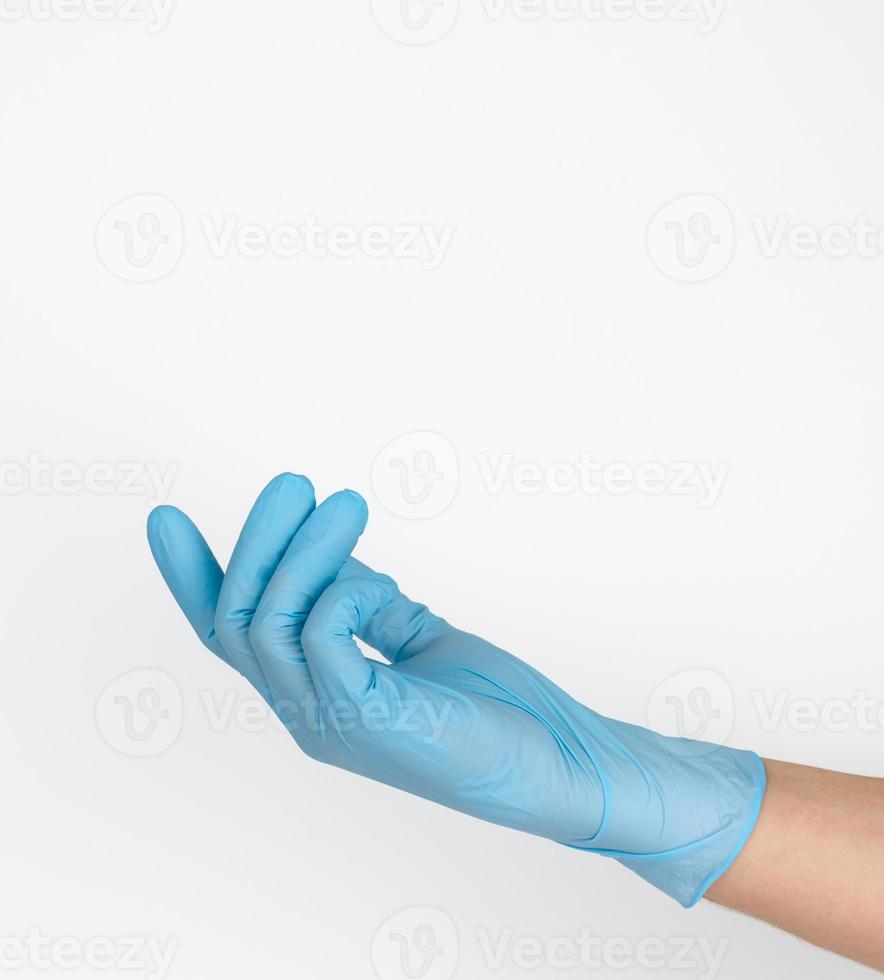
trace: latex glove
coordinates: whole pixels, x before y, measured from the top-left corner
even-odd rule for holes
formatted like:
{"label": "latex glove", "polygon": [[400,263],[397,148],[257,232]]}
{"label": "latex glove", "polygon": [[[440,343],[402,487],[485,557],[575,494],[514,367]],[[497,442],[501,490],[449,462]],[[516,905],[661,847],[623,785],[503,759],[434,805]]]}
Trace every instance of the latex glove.
{"label": "latex glove", "polygon": [[[754,827],[765,786],[765,769],[756,754],[689,740],[664,737],[643,728],[605,718],[576,701],[529,665],[479,638],[456,629],[400,593],[394,582],[349,557],[368,519],[364,500],[346,490],[314,509],[313,488],[305,478],[284,475],[272,481],[258,499],[241,534],[225,576],[198,531],[185,515],[170,506],[156,509],[149,518],[150,548],[171,591],[205,645],[246,676],[270,703],[303,750],[313,758],[355,772],[482,819],[615,858],[687,907],[693,905],[734,860]],[[368,660],[353,640],[355,634],[391,662]]]}

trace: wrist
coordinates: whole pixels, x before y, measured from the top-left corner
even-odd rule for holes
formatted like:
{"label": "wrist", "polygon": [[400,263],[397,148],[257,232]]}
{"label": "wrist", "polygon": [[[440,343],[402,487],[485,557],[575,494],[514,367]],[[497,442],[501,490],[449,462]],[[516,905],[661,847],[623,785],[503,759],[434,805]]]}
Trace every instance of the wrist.
{"label": "wrist", "polygon": [[884,781],[767,760],[769,783],[757,829],[731,868],[707,891],[709,900],[745,913],[880,970],[884,968],[884,935],[880,927],[880,911],[884,906]]}

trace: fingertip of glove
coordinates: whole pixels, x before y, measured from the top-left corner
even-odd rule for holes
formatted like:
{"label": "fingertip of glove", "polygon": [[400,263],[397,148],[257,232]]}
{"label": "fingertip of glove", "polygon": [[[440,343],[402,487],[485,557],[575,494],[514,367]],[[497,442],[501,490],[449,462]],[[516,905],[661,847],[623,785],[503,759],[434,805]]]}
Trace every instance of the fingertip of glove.
{"label": "fingertip of glove", "polygon": [[149,540],[161,536],[163,529],[176,521],[190,522],[183,512],[175,506],[165,504],[153,508],[147,518],[146,527]]}
{"label": "fingertip of glove", "polygon": [[263,493],[291,494],[298,497],[312,499],[315,503],[315,492],[311,480],[306,476],[286,471],[275,476],[267,485]]}
{"label": "fingertip of glove", "polygon": [[368,506],[363,497],[355,491],[348,489],[344,489],[331,495],[325,503],[324,508],[328,521],[339,520],[343,517],[364,525],[368,517]]}
{"label": "fingertip of glove", "polygon": [[369,511],[367,503],[360,493],[350,489],[344,491],[348,502],[348,506],[352,508],[354,523],[358,524],[360,536],[363,533],[367,525],[369,517]]}
{"label": "fingertip of glove", "polygon": [[368,506],[363,496],[356,491],[348,488],[341,492],[353,503],[351,504],[360,512],[364,513],[367,518],[368,514]]}

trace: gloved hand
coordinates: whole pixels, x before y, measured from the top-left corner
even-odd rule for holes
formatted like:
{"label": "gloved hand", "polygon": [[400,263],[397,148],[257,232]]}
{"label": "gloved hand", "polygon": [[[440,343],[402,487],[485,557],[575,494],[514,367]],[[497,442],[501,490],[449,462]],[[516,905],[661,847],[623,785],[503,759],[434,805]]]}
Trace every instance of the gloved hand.
{"label": "gloved hand", "polygon": [[[316,508],[310,481],[284,473],[269,484],[251,510],[225,576],[196,527],[175,507],[159,507],[149,516],[148,531],[152,552],[172,593],[204,644],[245,676],[266,699],[307,755],[472,815],[580,849],[610,855],[689,908],[735,859],[755,825],[765,785],[765,767],[754,753],[657,735],[649,730],[603,717],[577,702],[529,665],[479,638],[456,629],[400,593],[393,581],[349,557],[368,520],[365,502],[351,490],[337,493]],[[354,634],[391,662],[368,660],[353,641]]]}

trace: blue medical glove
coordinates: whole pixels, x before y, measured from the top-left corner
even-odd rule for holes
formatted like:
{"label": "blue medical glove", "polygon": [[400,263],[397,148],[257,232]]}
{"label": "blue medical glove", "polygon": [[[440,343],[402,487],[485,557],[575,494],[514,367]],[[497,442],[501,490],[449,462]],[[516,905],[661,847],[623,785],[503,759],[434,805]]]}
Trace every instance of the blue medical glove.
{"label": "blue medical glove", "polygon": [[[151,549],[171,591],[205,645],[246,676],[268,701],[307,755],[485,820],[551,839],[572,847],[613,857],[689,908],[734,860],[754,828],[765,786],[765,769],[756,754],[664,735],[603,717],[576,701],[527,664],[482,639],[459,630],[401,594],[392,579],[374,572],[349,556],[366,524],[367,510],[360,496],[345,490],[316,507],[311,484],[304,478],[283,474],[266,487],[248,517],[225,576],[193,523],[174,507],[157,508],[148,519]],[[390,663],[365,658],[353,636],[379,651]]]}

